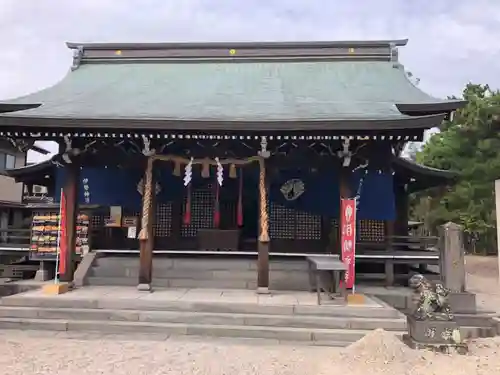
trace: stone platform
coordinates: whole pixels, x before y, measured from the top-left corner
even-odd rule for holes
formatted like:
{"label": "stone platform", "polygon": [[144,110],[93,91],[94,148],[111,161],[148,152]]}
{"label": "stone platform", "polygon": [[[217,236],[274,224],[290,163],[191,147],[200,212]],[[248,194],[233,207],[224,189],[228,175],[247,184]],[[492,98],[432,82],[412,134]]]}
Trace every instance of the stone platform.
{"label": "stone platform", "polygon": [[[476,295],[473,293],[458,293],[450,295],[450,302],[455,319],[460,328],[463,339],[470,339],[482,337],[489,337],[496,336],[500,331],[500,324],[495,320],[498,314],[492,311],[485,311],[476,307]],[[412,292],[410,288],[406,287],[392,287],[365,285],[358,285],[356,289],[360,292],[377,298],[392,306],[402,312],[407,313],[412,310]]]}
{"label": "stone platform", "polygon": [[380,328],[401,333],[406,330],[406,320],[403,314],[374,297],[366,296],[364,304],[348,306],[343,300],[326,301],[321,306],[317,305],[316,294],[307,292],[276,292],[269,295],[257,295],[255,291],[245,290],[201,289],[157,289],[152,293],[138,292],[135,287],[122,287],[88,286],[60,295],[44,295],[41,290],[30,291],[2,298],[0,302],[0,328],[56,330],[61,331],[97,331],[105,333],[156,333],[224,337],[260,338],[317,345],[345,346],[361,338],[373,329]]}

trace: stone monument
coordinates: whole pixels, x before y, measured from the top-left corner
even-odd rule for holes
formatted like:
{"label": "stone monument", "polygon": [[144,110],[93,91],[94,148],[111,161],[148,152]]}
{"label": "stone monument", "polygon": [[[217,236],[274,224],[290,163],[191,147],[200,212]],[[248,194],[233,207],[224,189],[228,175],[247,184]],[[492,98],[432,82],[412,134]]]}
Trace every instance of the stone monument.
{"label": "stone monument", "polygon": [[440,226],[440,240],[439,244],[440,254],[440,269],[442,284],[450,291],[449,298],[449,302],[454,313],[458,314],[463,313],[469,314],[476,313],[476,301],[475,294],[466,291],[465,251],[464,246],[463,229],[460,225],[450,222]]}
{"label": "stone monument", "polygon": [[415,349],[429,349],[434,351],[445,352],[457,351],[459,353],[464,354],[468,352],[467,345],[461,340],[460,330],[451,310],[449,300],[450,290],[446,288],[440,283],[432,283],[423,276],[419,274],[412,276],[409,281],[409,285],[414,291],[413,297],[414,307],[413,311],[407,316],[408,334],[403,337],[404,341],[411,347]]}

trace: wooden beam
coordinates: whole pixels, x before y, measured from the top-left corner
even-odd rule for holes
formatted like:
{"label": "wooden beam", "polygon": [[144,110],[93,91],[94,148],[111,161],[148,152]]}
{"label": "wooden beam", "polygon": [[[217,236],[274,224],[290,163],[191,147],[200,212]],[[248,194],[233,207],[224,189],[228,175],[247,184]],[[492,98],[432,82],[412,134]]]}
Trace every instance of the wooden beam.
{"label": "wooden beam", "polygon": [[269,249],[270,245],[269,230],[268,198],[269,194],[268,189],[269,191],[268,180],[266,170],[266,161],[263,157],[259,162],[260,167],[259,178],[259,206],[260,210],[259,223],[258,254],[257,266],[258,272],[257,287],[257,292],[261,294],[265,294],[269,293]]}
{"label": "wooden beam", "polygon": [[74,257],[76,245],[76,222],[78,210],[78,186],[80,170],[79,164],[72,163],[66,166],[66,179],[63,188],[63,192],[65,197],[64,204],[65,202],[66,228],[66,252],[61,255],[65,257],[64,261],[65,263],[65,271],[58,276],[61,282],[72,282],[75,269]]}
{"label": "wooden beam", "polygon": [[154,158],[148,156],[147,164],[144,176],[143,201],[141,224],[141,229],[139,234],[140,250],[140,258],[138,284],[138,290],[145,291],[151,291],[152,277],[152,263],[154,243],[154,236],[153,225],[155,217],[154,211],[155,205],[155,183],[153,173]]}

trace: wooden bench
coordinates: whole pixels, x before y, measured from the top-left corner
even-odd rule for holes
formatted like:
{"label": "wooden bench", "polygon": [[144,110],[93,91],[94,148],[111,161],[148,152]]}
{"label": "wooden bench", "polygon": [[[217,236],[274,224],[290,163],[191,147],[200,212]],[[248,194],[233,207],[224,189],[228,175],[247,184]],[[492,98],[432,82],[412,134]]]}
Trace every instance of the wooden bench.
{"label": "wooden bench", "polygon": [[345,264],[340,260],[338,255],[324,256],[312,256],[305,256],[308,264],[309,282],[310,291],[316,290],[317,296],[317,301],[318,305],[321,305],[321,292],[325,292],[331,300],[339,296],[344,299],[346,298],[344,283],[339,282],[342,280],[346,270]]}

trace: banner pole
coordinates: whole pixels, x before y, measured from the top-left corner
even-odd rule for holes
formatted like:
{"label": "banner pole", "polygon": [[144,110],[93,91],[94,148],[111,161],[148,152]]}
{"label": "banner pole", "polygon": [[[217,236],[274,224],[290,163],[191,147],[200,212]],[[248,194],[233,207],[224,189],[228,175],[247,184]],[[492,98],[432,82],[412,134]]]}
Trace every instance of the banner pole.
{"label": "banner pole", "polygon": [[63,190],[61,187],[60,194],[60,205],[58,219],[57,244],[56,242],[56,257],[55,274],[54,283],[57,284],[59,283],[59,268],[60,248],[61,226],[62,212],[62,208],[63,202],[62,198],[63,194]]}
{"label": "banner pole", "polygon": [[[357,241],[357,229],[358,217],[357,213],[358,205],[358,201],[357,197],[354,197],[354,210],[355,218],[353,228],[354,236],[353,234],[354,243],[355,245]],[[356,247],[354,244],[353,248],[353,255],[354,269],[355,271],[356,263]],[[353,281],[352,294],[355,294],[356,285],[355,282],[355,277],[354,275]]]}

